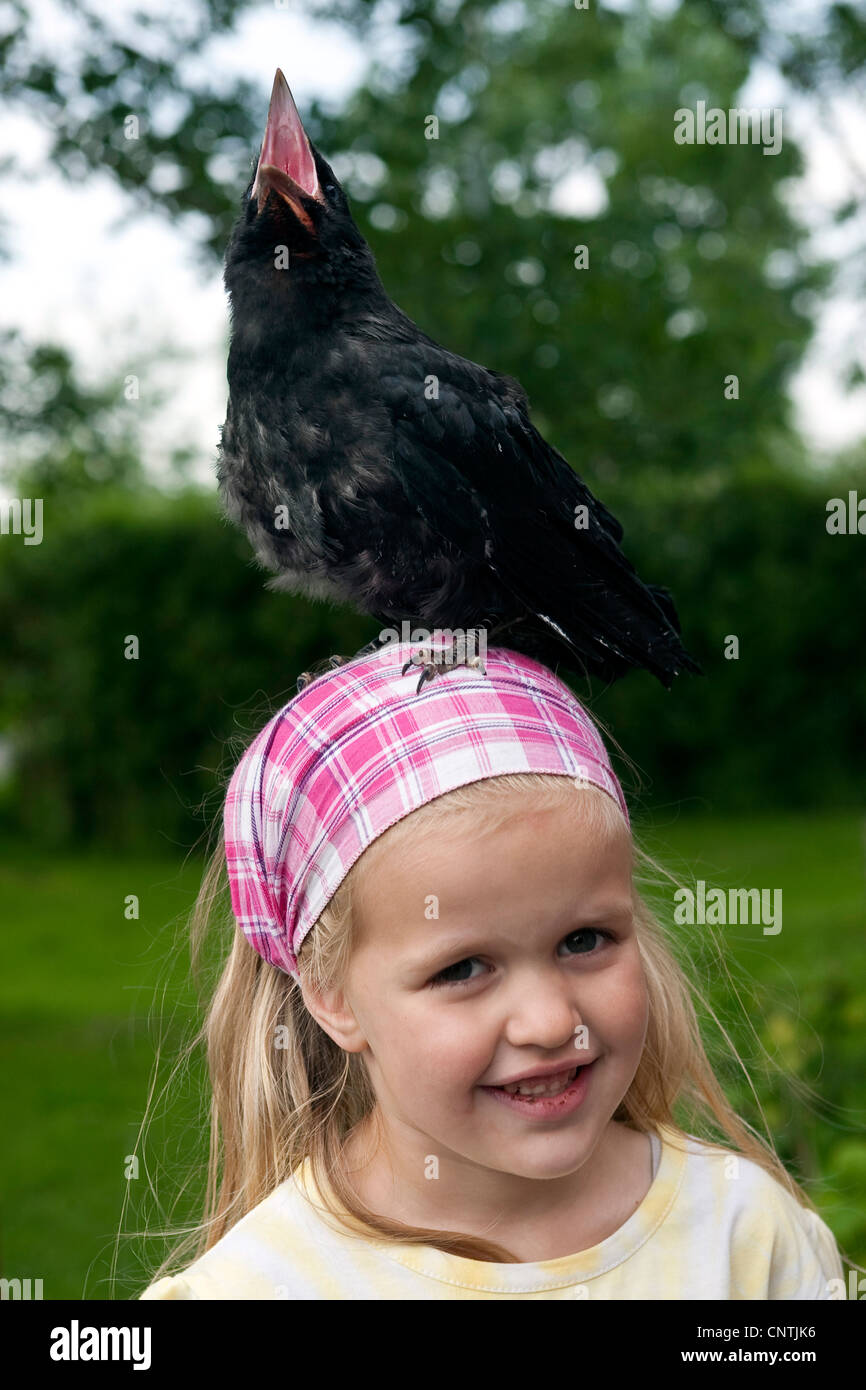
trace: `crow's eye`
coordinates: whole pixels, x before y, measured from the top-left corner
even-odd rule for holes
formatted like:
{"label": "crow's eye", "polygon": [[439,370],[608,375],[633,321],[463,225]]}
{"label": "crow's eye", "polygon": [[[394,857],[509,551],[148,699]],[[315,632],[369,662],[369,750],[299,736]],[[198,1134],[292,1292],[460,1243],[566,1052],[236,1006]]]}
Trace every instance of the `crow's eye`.
{"label": "crow's eye", "polygon": [[325,186],[325,192],[330,194],[336,192],[336,188],[334,184],[329,184]]}

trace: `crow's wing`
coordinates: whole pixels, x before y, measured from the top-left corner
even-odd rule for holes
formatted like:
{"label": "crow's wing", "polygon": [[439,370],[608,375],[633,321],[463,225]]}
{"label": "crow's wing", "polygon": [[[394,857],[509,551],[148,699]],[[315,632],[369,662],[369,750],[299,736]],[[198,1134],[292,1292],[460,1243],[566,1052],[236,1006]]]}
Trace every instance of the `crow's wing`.
{"label": "crow's wing", "polygon": [[394,466],[408,500],[430,527],[474,557],[482,555],[504,585],[524,605],[554,629],[575,654],[597,671],[620,672],[629,666],[647,667],[667,685],[678,668],[695,669],[670,618],[674,608],[666,591],[646,587],[617,545],[623,529],[563,458],[545,442],[528,419],[526,399],[518,383],[438,348],[403,344],[377,344],[377,387],[394,420]]}

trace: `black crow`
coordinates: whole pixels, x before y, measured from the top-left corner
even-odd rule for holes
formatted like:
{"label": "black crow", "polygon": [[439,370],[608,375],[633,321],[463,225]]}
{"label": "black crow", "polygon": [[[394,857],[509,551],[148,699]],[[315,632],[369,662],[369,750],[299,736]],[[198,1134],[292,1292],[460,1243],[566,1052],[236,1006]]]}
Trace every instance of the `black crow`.
{"label": "black crow", "polygon": [[527,397],[517,380],[452,353],[421,331],[387,296],[369,246],[353,220],[345,193],[331,167],[306,135],[284,75],[277,69],[261,152],[227,248],[224,278],[231,306],[227,417],[221,431],[217,472],[225,513],[247,531],[259,562],[277,575],[267,586],[352,605],[390,629],[408,620],[414,630],[504,633],[502,643],[550,664],[559,658],[578,672],[611,681],[632,668],[647,668],[669,689],[678,670],[701,671],[679,640],[680,622],[668,591],[643,584],[619,547],[623,528],[561,455],[543,439],[530,421]]}

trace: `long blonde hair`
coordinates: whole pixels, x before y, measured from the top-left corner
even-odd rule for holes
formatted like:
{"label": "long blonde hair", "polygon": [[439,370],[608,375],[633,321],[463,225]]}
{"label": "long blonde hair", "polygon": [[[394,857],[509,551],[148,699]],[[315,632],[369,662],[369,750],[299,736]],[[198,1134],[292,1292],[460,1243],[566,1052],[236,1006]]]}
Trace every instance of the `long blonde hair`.
{"label": "long blonde hair", "polygon": [[[213,1246],[233,1225],[309,1159],[315,1188],[339,1228],[381,1241],[430,1245],[449,1253],[483,1261],[517,1262],[515,1255],[493,1241],[459,1232],[407,1227],[366,1207],[349,1184],[342,1159],[349,1134],[374,1110],[375,1096],[361,1054],[344,1052],[319,1025],[305,1005],[299,983],[263,960],[250,946],[231,915],[222,839],[212,853],[189,924],[193,974],[201,981],[204,949],[220,929],[232,938],[228,956],[211,996],[204,1022],[179,1057],[168,1084],[204,1044],[211,1078],[210,1145],[202,1220],[190,1226],[164,1227],[159,1235],[179,1241],[148,1281],[178,1272]],[[818,1210],[775,1153],[755,1088],[731,1038],[706,997],[690,947],[662,922],[670,908],[652,909],[653,895],[664,891],[669,904],[674,877],[633,840],[635,925],[649,999],[648,1031],[638,1071],[613,1118],[643,1133],[665,1125],[681,1143],[689,1133],[750,1159],[777,1180],[803,1207]],[[438,829],[494,827],[515,813],[515,797],[540,808],[566,806],[582,795],[587,816],[597,824],[623,823],[619,807],[605,793],[561,775],[519,772],[474,782],[438,797],[396,823],[362,854],[300,947],[299,972],[314,989],[340,988],[347,972],[354,941],[353,897],[361,875],[374,872],[385,842],[392,849],[410,835],[435,836]],[[747,1081],[767,1131],[766,1139],[736,1113],[715,1075],[702,1039],[698,1008],[714,1021],[722,1039],[722,1057],[735,1063]],[[709,930],[701,936],[735,991],[721,939]]]}

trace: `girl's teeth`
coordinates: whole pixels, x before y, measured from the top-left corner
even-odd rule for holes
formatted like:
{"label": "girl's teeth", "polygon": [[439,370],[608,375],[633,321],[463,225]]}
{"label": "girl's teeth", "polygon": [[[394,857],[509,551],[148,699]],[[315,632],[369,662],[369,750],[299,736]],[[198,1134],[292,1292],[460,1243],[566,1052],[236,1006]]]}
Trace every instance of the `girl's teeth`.
{"label": "girl's teeth", "polygon": [[509,1084],[501,1088],[511,1094],[519,1094],[529,1096],[556,1095],[565,1090],[575,1077],[579,1069],[577,1067],[566,1073],[561,1073],[544,1081]]}

